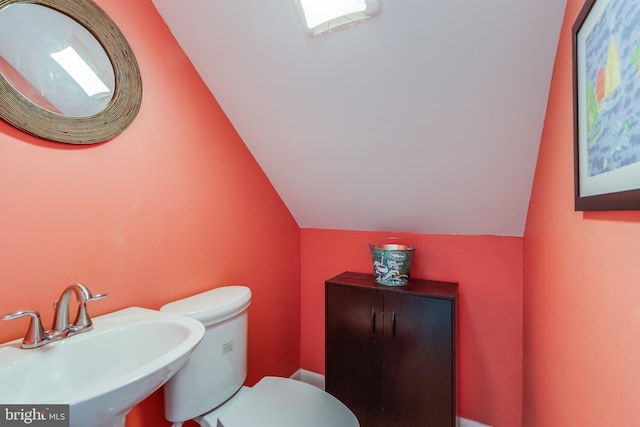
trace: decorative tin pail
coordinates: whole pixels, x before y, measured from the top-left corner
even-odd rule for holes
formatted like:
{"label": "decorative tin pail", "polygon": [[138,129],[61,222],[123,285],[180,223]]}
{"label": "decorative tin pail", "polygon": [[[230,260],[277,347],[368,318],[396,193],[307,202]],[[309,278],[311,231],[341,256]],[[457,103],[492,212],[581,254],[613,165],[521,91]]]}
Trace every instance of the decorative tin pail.
{"label": "decorative tin pail", "polygon": [[389,238],[378,241],[369,244],[373,263],[373,269],[376,283],[389,286],[403,286],[408,283],[414,252],[418,245],[406,240],[395,238]]}

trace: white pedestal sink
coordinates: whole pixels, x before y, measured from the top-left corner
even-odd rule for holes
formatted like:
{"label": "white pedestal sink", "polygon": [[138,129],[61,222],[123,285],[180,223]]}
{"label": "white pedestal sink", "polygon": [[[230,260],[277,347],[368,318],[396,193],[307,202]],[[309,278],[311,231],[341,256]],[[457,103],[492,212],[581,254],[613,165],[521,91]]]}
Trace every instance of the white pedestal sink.
{"label": "white pedestal sink", "polygon": [[132,307],[94,318],[94,330],[34,349],[20,349],[21,339],[0,345],[0,403],[5,404],[70,404],[70,427],[124,427],[126,414],[135,406],[163,385],[188,359],[192,351],[204,335],[204,325],[193,319],[142,308]]}

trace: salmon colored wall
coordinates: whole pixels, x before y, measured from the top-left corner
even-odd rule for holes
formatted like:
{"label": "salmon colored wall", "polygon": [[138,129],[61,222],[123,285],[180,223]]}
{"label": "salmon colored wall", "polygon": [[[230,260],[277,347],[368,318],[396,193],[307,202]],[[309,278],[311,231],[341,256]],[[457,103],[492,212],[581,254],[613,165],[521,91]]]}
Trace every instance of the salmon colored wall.
{"label": "salmon colored wall", "polygon": [[[47,328],[53,315],[52,303],[66,286],[79,280],[95,292],[108,292],[108,298],[92,303],[91,313],[97,315],[134,305],[156,309],[168,301],[226,284],[247,284],[254,290],[249,321],[249,385],[266,374],[291,375],[299,366],[300,259],[299,227],[166,27],[150,0],[98,0],[98,4],[112,17],[128,39],[139,62],[145,92],[139,116],[123,134],[106,143],[89,146],[75,146],[48,142],[26,135],[0,120],[0,266],[0,315],[20,309],[38,309]],[[170,425],[163,420],[161,397],[158,392],[132,413],[127,427]],[[0,322],[0,343],[22,336],[27,329],[28,319]]]}
{"label": "salmon colored wall", "polygon": [[640,393],[640,339],[640,294],[638,260],[640,253],[640,212],[575,212],[573,186],[573,130],[571,50],[571,28],[583,4],[583,0],[568,0],[555,66],[524,240],[524,425],[532,427],[638,426],[638,397]]}
{"label": "salmon colored wall", "polygon": [[514,427],[522,424],[522,239],[511,237],[435,235],[301,229],[302,272],[301,281],[301,368],[324,374],[324,280],[345,271],[369,272],[373,270],[367,242],[394,235],[406,237],[420,244],[413,261],[412,277],[459,282],[458,339],[458,363],[459,415],[495,427]]}

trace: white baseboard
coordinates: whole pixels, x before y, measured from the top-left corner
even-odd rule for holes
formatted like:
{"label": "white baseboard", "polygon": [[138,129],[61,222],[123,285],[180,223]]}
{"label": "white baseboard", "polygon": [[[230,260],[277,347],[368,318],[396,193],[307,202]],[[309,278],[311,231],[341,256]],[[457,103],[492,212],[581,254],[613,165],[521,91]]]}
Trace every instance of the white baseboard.
{"label": "white baseboard", "polygon": [[294,373],[291,378],[314,386],[324,390],[325,382],[324,375],[320,374],[311,371],[300,369]]}
{"label": "white baseboard", "polygon": [[[302,369],[298,369],[290,378],[312,385],[324,390],[325,382],[324,375]],[[471,420],[460,417],[458,417],[457,423],[458,427],[492,427],[475,421]]]}
{"label": "white baseboard", "polygon": [[478,422],[460,417],[458,417],[458,427],[492,427]]}

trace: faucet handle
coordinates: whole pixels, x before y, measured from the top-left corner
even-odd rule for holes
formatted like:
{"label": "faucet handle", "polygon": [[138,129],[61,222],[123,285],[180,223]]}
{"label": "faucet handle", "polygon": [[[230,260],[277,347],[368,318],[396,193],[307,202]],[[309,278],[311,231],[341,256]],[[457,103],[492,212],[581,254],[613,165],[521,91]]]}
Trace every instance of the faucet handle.
{"label": "faucet handle", "polygon": [[80,302],[78,306],[78,309],[76,317],[73,323],[74,324],[68,327],[74,332],[87,331],[93,328],[91,319],[88,313],[86,305],[88,302],[105,298],[108,295],[105,293],[99,293],[101,294],[96,294],[87,299]]}
{"label": "faucet handle", "polygon": [[22,310],[4,315],[1,319],[4,320],[11,320],[25,316],[31,316],[31,319],[28,330],[22,342],[21,347],[26,349],[40,346],[48,342],[49,340],[44,331],[39,313],[33,310]]}
{"label": "faucet handle", "polygon": [[102,299],[109,295],[106,293],[100,293],[92,296],[88,301],[89,301],[97,300]]}

